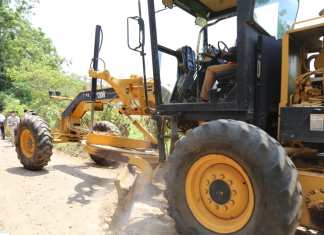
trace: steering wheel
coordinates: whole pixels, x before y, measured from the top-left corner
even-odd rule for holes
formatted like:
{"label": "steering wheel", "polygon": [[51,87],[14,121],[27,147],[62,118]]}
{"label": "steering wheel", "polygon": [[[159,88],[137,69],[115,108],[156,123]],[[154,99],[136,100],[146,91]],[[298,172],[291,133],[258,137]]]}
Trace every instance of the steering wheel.
{"label": "steering wheel", "polygon": [[229,48],[225,42],[223,41],[218,41],[217,47],[218,45],[218,50],[220,51],[221,55],[222,58],[224,56],[224,54],[229,53]]}
{"label": "steering wheel", "polygon": [[[203,52],[199,53],[199,57],[202,58],[216,61],[220,58],[219,57],[220,54],[218,49],[217,49],[212,45],[208,45],[208,48],[206,52]],[[208,61],[203,61],[206,62],[210,62]]]}

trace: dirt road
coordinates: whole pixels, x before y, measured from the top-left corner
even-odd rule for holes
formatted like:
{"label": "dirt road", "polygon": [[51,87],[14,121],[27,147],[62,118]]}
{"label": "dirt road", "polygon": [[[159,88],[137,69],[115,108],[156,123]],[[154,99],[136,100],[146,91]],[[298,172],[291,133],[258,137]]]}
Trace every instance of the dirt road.
{"label": "dirt road", "polygon": [[[126,209],[120,210],[124,205],[118,204],[117,193],[114,182],[118,174],[122,173],[127,168],[109,169],[99,167],[93,164],[91,160],[71,157],[59,152],[54,152],[51,163],[42,171],[38,172],[28,171],[21,167],[14,149],[9,142],[0,141],[0,235],[91,235],[152,235],[177,235],[174,222],[167,214],[167,203],[163,195],[165,186],[162,180],[165,169],[159,168],[155,175],[154,184],[142,191],[140,197],[136,198]],[[114,214],[115,210],[119,212]]]}
{"label": "dirt road", "polygon": [[79,235],[98,234],[104,234],[105,226],[103,222],[104,206],[108,202],[112,204],[117,202],[117,196],[114,185],[114,180],[119,169],[111,170],[95,166],[90,160],[84,160],[70,157],[58,152],[54,152],[51,162],[45,169],[39,172],[30,172],[21,167],[13,147],[8,142],[0,140],[0,234],[20,235],[24,235],[28,234],[33,235],[56,235],[75,234]]}

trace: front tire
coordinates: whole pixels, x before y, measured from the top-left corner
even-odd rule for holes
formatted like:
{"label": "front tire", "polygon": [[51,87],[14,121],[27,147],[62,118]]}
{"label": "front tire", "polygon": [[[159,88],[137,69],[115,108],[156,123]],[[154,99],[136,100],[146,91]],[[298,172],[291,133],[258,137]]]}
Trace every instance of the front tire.
{"label": "front tire", "polygon": [[198,127],[189,132],[185,137],[179,140],[170,158],[170,171],[166,177],[167,185],[167,198],[169,202],[169,213],[175,219],[178,231],[184,235],[217,235],[221,234],[242,235],[293,235],[297,227],[302,199],[300,185],[297,178],[297,170],[279,143],[257,127],[241,122],[229,120],[221,120],[208,123]]}
{"label": "front tire", "polygon": [[19,159],[21,163],[26,169],[35,171],[43,169],[47,165],[50,160],[52,154],[53,144],[53,139],[50,132],[48,125],[44,120],[39,117],[34,115],[31,115],[24,118],[20,123],[17,130],[15,138],[16,151]]}

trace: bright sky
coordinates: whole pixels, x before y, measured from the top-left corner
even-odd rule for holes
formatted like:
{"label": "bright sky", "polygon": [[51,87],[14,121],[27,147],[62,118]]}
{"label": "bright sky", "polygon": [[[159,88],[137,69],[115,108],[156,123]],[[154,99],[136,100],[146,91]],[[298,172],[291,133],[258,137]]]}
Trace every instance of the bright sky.
{"label": "bright sky", "polygon": [[[112,75],[119,77],[126,77],[130,74],[142,74],[142,70],[141,61],[139,55],[129,50],[126,43],[127,31],[127,27],[126,20],[128,16],[133,16],[138,14],[137,5],[137,0],[120,0],[116,1],[98,0],[41,0],[35,10],[35,15],[31,18],[34,25],[41,28],[52,40],[58,51],[59,55],[71,61],[71,65],[64,67],[67,72],[71,72],[86,76],[92,57],[95,25],[98,24],[102,25],[104,33],[104,41],[101,56],[106,62],[107,66]],[[194,25],[194,18],[183,12],[175,8],[171,10],[164,11],[158,14],[157,21],[160,27],[158,33],[159,43],[168,46],[174,50],[184,45],[191,45],[195,51],[198,34],[198,27]],[[324,0],[301,0],[301,4],[298,19],[301,20],[318,16],[319,11],[324,8]],[[210,37],[214,37],[215,45],[218,40],[223,40],[231,45],[235,42],[235,38],[231,35],[237,31],[231,27],[227,27],[235,22],[233,21],[226,24],[214,30],[222,34],[214,32]],[[146,0],[142,0],[143,8],[143,14],[147,15]],[[151,58],[148,56],[146,59],[150,66]],[[161,9],[163,5],[157,4],[156,8]],[[146,19],[146,29],[148,34],[148,22]],[[146,44],[149,45],[148,39]]]}

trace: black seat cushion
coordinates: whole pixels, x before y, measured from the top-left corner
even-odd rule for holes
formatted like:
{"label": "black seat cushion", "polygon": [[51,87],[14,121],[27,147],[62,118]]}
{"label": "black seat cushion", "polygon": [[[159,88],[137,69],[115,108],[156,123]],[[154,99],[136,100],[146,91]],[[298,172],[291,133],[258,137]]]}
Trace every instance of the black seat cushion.
{"label": "black seat cushion", "polygon": [[195,64],[196,59],[195,57],[195,53],[192,48],[188,46],[181,47],[183,48],[178,49],[178,51],[181,55],[181,59],[179,62],[179,67],[182,71],[180,72],[186,73],[195,72],[196,66],[196,62]]}
{"label": "black seat cushion", "polygon": [[177,50],[180,56],[178,57],[180,58],[178,68],[178,77],[176,85],[171,98],[171,102],[183,102],[189,99],[192,94],[193,87],[194,81],[194,76],[196,69],[196,62],[195,53],[192,48],[188,46],[185,46]]}

